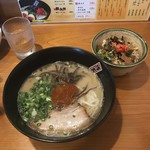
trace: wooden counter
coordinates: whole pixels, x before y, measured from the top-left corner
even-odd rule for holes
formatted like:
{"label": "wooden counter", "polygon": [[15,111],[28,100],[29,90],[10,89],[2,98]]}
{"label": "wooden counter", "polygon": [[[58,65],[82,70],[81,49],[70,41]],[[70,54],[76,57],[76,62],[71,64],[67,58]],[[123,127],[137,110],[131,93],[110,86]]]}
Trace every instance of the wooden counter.
{"label": "wooden counter", "polygon": [[[6,80],[8,76],[11,71],[20,61],[9,48],[7,43],[3,38],[0,48],[0,75],[1,79],[0,84],[0,107],[1,111],[0,116],[0,150],[59,150],[57,149],[66,150],[111,150],[150,150],[150,59],[149,55],[144,63],[143,63],[131,73],[125,76],[121,77],[115,78],[116,84],[116,100],[113,108],[111,113],[105,122],[100,126],[92,133],[85,137],[75,141],[66,143],[56,144],[43,143],[38,141],[32,140],[22,134],[13,127],[8,120],[4,112],[2,104],[2,97],[3,87]],[[149,47],[150,47],[150,22],[115,22],[113,23],[91,23],[69,24],[54,24],[36,25],[32,25],[35,36],[35,42],[39,49],[44,48],[55,46],[69,46],[78,47],[86,50],[91,51],[91,43],[92,39],[96,33],[104,29],[109,28],[118,27],[131,29],[139,34],[146,40]]]}

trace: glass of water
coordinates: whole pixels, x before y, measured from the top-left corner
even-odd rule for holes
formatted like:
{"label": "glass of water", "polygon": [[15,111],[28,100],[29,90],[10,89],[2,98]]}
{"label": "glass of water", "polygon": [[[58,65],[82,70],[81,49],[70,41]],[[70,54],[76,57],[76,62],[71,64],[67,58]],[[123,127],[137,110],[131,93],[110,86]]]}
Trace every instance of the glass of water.
{"label": "glass of water", "polygon": [[31,25],[29,20],[23,17],[14,17],[5,21],[2,26],[2,29],[7,41],[8,41],[9,45],[19,59],[23,59],[31,54],[35,52],[34,35],[32,31]]}

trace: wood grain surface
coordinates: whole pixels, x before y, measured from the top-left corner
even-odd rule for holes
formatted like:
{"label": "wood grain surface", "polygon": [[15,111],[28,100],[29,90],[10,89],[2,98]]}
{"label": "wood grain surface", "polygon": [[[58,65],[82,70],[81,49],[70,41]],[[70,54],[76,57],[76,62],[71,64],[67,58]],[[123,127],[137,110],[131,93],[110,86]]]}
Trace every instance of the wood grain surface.
{"label": "wood grain surface", "polygon": [[[2,99],[2,94],[4,85],[7,78],[9,74],[12,70],[21,60],[17,59],[13,51],[9,47],[4,37],[0,46],[0,150],[59,150],[57,149],[66,150],[111,150],[150,150],[150,59],[149,55],[143,63],[139,66],[131,73],[127,75],[120,77],[115,77],[116,85],[116,98],[114,106],[109,116],[101,126],[100,126],[93,132],[87,136],[75,141],[64,143],[45,143],[37,141],[30,139],[22,134],[14,128],[8,120],[6,116],[3,108]],[[69,46],[78,47],[92,52],[91,47],[91,41],[95,34],[104,29],[116,27],[127,28],[134,31],[142,36],[150,48],[150,22],[104,22],[102,23],[82,23],[60,24],[38,24],[31,25],[35,36],[35,43],[38,50],[49,47],[56,46]]]}

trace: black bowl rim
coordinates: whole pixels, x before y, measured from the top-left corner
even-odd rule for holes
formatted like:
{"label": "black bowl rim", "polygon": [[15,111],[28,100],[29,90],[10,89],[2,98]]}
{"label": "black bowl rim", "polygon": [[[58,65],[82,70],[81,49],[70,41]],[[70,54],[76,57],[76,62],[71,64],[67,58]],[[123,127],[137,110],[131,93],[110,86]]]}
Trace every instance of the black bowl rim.
{"label": "black bowl rim", "polygon": [[148,54],[148,46],[146,42],[143,38],[142,36],[135,32],[129,29],[125,28],[107,28],[109,29],[105,29],[97,33],[92,40],[92,45],[91,43],[92,51],[93,51],[95,55],[101,59],[96,53],[94,48],[94,44],[98,37],[106,33],[108,33],[114,31],[124,31],[129,33],[133,35],[140,40],[143,46],[144,52],[144,53],[139,61],[135,63],[126,65],[121,65],[109,63],[108,61],[103,60],[103,62],[112,67],[121,68],[130,68],[142,63],[146,58]]}
{"label": "black bowl rim", "polygon": [[[44,142],[51,143],[59,143],[68,142],[79,139],[87,135],[96,129],[96,127],[97,127],[103,123],[104,121],[109,115],[113,107],[115,101],[116,95],[116,85],[113,76],[111,72],[107,66],[108,65],[104,64],[102,60],[92,53],[88,51],[84,50],[80,48],[67,46],[55,46],[57,47],[52,47],[46,48],[42,50],[32,54],[24,59],[16,65],[12,71],[10,73],[5,83],[3,93],[3,104],[6,115],[11,124],[19,131],[23,134],[32,139]],[[73,49],[77,51],[81,51],[85,53],[88,53],[97,59],[105,68],[109,73],[112,84],[113,90],[113,95],[110,107],[109,108],[109,109],[105,115],[101,120],[96,122],[94,127],[90,128],[90,130],[87,129],[86,131],[80,134],[74,136],[70,138],[60,140],[54,139],[53,140],[49,139],[44,139],[33,136],[32,136],[28,134],[24,131],[23,131],[16,126],[9,116],[8,111],[5,106],[6,105],[5,101],[5,97],[6,87],[13,74],[23,63],[29,61],[34,55],[36,56],[37,54],[44,53],[44,51],[51,49],[53,49],[54,48],[68,48]]]}

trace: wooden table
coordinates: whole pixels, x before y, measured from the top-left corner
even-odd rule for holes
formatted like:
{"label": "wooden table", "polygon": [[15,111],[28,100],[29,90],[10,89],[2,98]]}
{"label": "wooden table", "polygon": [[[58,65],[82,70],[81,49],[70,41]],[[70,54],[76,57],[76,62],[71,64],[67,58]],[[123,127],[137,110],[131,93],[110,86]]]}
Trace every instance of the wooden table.
{"label": "wooden table", "polygon": [[[105,122],[92,133],[85,137],[75,141],[66,143],[56,144],[43,143],[38,141],[32,140],[18,132],[10,123],[7,118],[4,112],[2,104],[2,97],[3,87],[6,80],[8,76],[11,71],[20,61],[9,48],[7,43],[3,38],[0,48],[0,74],[1,78],[0,85],[0,108],[2,113],[0,115],[0,150],[49,150],[47,149],[55,150],[59,149],[64,150],[108,150],[112,149],[115,150],[150,150],[150,82],[150,59],[149,55],[144,63],[143,63],[131,73],[125,76],[115,78],[116,84],[116,100],[113,108],[111,113]],[[111,23],[98,23],[56,24],[32,25],[35,38],[36,45],[39,49],[44,48],[55,46],[69,46],[78,47],[86,50],[91,51],[91,43],[92,39],[96,33],[102,30],[107,28],[118,27],[131,29],[141,35],[147,42],[150,48],[150,22],[113,22]]]}

